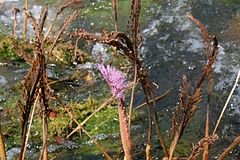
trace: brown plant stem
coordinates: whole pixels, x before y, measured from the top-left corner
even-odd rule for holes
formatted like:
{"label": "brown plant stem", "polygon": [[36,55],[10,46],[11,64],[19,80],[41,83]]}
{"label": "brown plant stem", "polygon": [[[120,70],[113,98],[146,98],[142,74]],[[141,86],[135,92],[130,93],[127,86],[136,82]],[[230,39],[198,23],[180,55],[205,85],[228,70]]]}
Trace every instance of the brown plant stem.
{"label": "brown plant stem", "polygon": [[122,144],[125,156],[125,159],[128,160],[132,160],[132,151],[131,146],[130,133],[130,129],[128,125],[128,121],[126,113],[126,109],[125,108],[123,99],[119,99],[118,102],[118,106],[119,120],[120,132]]}
{"label": "brown plant stem", "polygon": [[239,136],[237,137],[236,137],[230,146],[226,149],[225,150],[219,157],[218,160],[224,160],[227,155],[228,155],[230,151],[236,147],[236,146],[240,144],[240,136]]}
{"label": "brown plant stem", "polygon": [[164,153],[165,156],[168,157],[169,157],[169,154],[166,144],[162,135],[161,128],[160,130],[158,119],[157,113],[154,109],[155,124],[155,125],[157,132],[159,140],[160,143],[163,149]]}
{"label": "brown plant stem", "polygon": [[5,144],[4,143],[3,136],[2,132],[1,125],[0,123],[0,152],[1,160],[7,160],[6,155]]}
{"label": "brown plant stem", "polygon": [[[207,108],[206,120],[205,127],[205,138],[209,137],[209,105],[208,103]],[[210,147],[208,143],[205,143],[204,145],[203,160],[208,160],[209,148]]]}
{"label": "brown plant stem", "polygon": [[26,151],[27,146],[30,133],[31,129],[31,127],[32,123],[35,110],[37,102],[38,102],[39,98],[39,94],[38,94],[36,99],[35,100],[32,111],[29,124],[28,131],[26,136],[25,145],[24,146],[22,160],[24,160],[25,159]]}
{"label": "brown plant stem", "polygon": [[118,0],[112,0],[113,7],[114,11],[114,19],[115,29],[116,33],[118,30],[118,26],[117,22],[118,18],[117,14],[118,4]]}
{"label": "brown plant stem", "polygon": [[42,149],[41,154],[39,160],[47,160],[48,158],[48,150],[47,141],[48,137],[47,139],[48,135],[48,123],[47,116],[47,112],[44,108],[42,118],[42,140],[43,144],[42,145]]}
{"label": "brown plant stem", "polygon": [[25,0],[24,14],[24,22],[23,26],[24,24],[23,31],[23,36],[24,40],[26,40],[27,30],[27,16],[28,4],[28,0]]}
{"label": "brown plant stem", "polygon": [[146,160],[150,160],[151,158],[151,142],[152,126],[152,115],[150,107],[149,100],[147,99],[147,95],[145,98],[146,98],[146,102],[148,106],[147,108],[148,110],[148,134],[146,147],[145,151],[146,153]]}
{"label": "brown plant stem", "polygon": [[14,38],[17,38],[17,31],[16,33],[17,29],[17,13],[21,11],[17,8],[15,7],[13,7],[12,12],[14,16],[14,20],[13,29],[13,34]]}

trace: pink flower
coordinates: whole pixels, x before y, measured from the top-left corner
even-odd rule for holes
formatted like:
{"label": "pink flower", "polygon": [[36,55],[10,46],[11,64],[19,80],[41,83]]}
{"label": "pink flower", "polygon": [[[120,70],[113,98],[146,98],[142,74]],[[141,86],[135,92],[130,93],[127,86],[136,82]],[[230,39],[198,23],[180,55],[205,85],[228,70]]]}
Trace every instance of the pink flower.
{"label": "pink flower", "polygon": [[101,72],[104,78],[107,82],[111,88],[111,91],[114,96],[120,99],[123,99],[124,97],[124,91],[127,87],[128,85],[126,81],[126,78],[122,72],[116,69],[116,68],[109,65],[108,64],[106,68],[104,65],[105,64],[98,64],[98,68]]}

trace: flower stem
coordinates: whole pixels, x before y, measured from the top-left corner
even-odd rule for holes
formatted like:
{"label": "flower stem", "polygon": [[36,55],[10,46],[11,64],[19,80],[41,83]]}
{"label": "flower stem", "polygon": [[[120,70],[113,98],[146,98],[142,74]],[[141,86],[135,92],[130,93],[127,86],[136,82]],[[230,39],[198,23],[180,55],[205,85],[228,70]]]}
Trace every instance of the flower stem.
{"label": "flower stem", "polygon": [[123,99],[119,99],[118,102],[118,107],[119,119],[120,131],[121,139],[126,160],[132,160],[131,146],[130,135],[130,131],[128,123],[127,115],[126,114],[126,110],[124,106],[124,102]]}

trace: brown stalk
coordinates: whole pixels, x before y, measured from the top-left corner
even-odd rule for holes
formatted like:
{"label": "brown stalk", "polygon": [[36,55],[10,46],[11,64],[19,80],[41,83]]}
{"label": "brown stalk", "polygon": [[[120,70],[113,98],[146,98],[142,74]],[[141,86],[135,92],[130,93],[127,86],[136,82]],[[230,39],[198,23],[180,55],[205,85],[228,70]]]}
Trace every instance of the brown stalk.
{"label": "brown stalk", "polygon": [[40,160],[47,160],[48,158],[48,150],[47,152],[48,148],[47,142],[48,136],[48,127],[47,114],[45,110],[41,111],[43,112],[42,119],[42,144],[43,142],[42,147],[41,153],[39,159]]}
{"label": "brown stalk", "polygon": [[48,36],[48,35],[52,29],[56,21],[58,16],[62,13],[62,11],[69,7],[71,7],[77,4],[81,4],[82,2],[82,0],[74,0],[67,2],[59,7],[57,11],[56,15],[52,23],[49,28],[44,37],[44,42]]}
{"label": "brown stalk", "polygon": [[1,160],[7,160],[6,155],[6,151],[4,142],[3,137],[1,125],[0,123],[0,152]]}
{"label": "brown stalk", "polygon": [[107,160],[111,160],[112,159],[103,147],[99,144],[97,142],[90,134],[91,133],[87,132],[87,130],[79,123],[78,122],[74,117],[72,113],[67,109],[66,110],[70,116],[73,121],[79,126],[81,126],[81,128],[85,133],[93,142],[99,149],[106,157]]}
{"label": "brown stalk", "polygon": [[13,7],[12,10],[13,16],[14,14],[14,19],[13,30],[13,34],[16,39],[17,37],[17,31],[16,33],[17,29],[17,13],[21,12],[19,11],[21,10],[15,7]]}
{"label": "brown stalk", "polygon": [[223,153],[219,156],[218,160],[224,160],[225,158],[230,152],[232,150],[240,144],[240,136],[239,136],[235,138],[231,145],[226,148],[228,149],[225,149]]}
{"label": "brown stalk", "polygon": [[119,99],[118,102],[118,108],[119,120],[120,132],[122,144],[125,156],[124,154],[125,159],[124,157],[124,159],[128,160],[132,160],[132,149],[130,137],[130,129],[128,125],[128,121],[126,113],[126,108],[125,108],[123,99]]}
{"label": "brown stalk", "polygon": [[28,4],[28,0],[25,0],[24,14],[24,22],[23,27],[24,25],[23,30],[23,36],[24,40],[26,40],[27,30],[27,18]]}

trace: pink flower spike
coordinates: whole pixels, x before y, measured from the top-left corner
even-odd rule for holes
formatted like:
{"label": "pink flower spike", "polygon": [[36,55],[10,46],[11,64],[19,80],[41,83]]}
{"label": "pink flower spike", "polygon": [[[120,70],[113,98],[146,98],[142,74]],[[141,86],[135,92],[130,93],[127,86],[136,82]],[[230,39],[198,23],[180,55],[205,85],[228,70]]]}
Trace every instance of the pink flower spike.
{"label": "pink flower spike", "polygon": [[106,68],[104,65],[105,64],[98,64],[98,68],[102,74],[104,78],[107,82],[111,88],[111,91],[114,96],[120,99],[123,99],[124,97],[124,91],[127,87],[128,85],[126,81],[126,78],[122,72],[116,69],[116,68],[109,65],[108,64]]}

